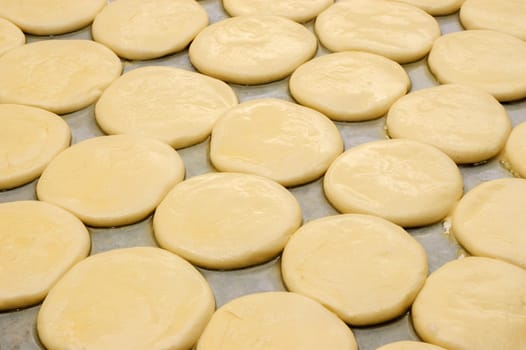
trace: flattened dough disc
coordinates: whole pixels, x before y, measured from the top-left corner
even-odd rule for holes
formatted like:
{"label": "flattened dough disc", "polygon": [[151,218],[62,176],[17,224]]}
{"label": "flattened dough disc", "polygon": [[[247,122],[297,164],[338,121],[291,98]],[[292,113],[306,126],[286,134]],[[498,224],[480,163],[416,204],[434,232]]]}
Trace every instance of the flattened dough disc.
{"label": "flattened dough disc", "polygon": [[451,14],[459,10],[464,0],[410,0],[396,0],[418,7],[425,11],[431,15],[435,16],[439,16]]}
{"label": "flattened dough disc", "polygon": [[400,341],[398,342],[390,343],[380,347],[375,350],[447,350],[443,348],[435,345],[426,343],[414,341]]}
{"label": "flattened dough disc", "polygon": [[25,44],[25,36],[23,32],[16,26],[12,23],[7,20],[0,18],[0,56],[7,51],[13,48]]}
{"label": "flattened dough disc", "polygon": [[526,121],[513,128],[505,146],[505,157],[506,161],[513,172],[526,179]]}

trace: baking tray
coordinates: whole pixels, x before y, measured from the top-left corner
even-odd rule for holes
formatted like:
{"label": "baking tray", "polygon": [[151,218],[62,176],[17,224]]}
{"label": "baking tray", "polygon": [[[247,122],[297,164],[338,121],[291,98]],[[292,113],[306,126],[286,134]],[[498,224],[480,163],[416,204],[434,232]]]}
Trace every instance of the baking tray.
{"label": "baking tray", "polygon": [[[218,307],[232,299],[245,294],[264,291],[285,290],[280,276],[279,257],[265,264],[249,268],[231,271],[200,270],[213,289]],[[32,350],[45,349],[38,341],[35,324],[39,305],[24,309],[0,313],[0,350]],[[89,228],[92,240],[91,254],[118,248],[156,245],[152,231],[152,217],[138,223],[122,227],[105,229]],[[438,223],[434,225],[408,230],[410,234],[422,244],[427,252],[430,271],[434,271],[446,262],[457,258],[465,253],[447,232],[447,224]],[[373,350],[382,345],[399,340],[418,340],[407,313],[397,319],[383,324],[370,327],[352,327],[361,350]],[[299,201],[303,211],[304,223],[328,215],[338,214],[336,210],[330,206],[323,194],[321,179],[308,184],[290,189]],[[343,137],[346,149],[365,142],[386,138],[384,117],[372,121],[350,123],[336,122]],[[464,180],[464,190],[468,191],[482,181],[511,176],[497,158],[482,164],[460,167]],[[104,134],[95,123],[93,105],[77,112],[63,116],[72,130],[72,143]],[[241,102],[256,98],[271,97],[293,101],[288,92],[288,78],[277,82],[255,86],[231,85]],[[186,167],[186,178],[209,172],[214,170],[208,159],[209,140],[197,145],[179,150]],[[170,66],[193,70],[186,51],[159,59],[137,62],[124,61],[124,71],[150,65]],[[437,85],[424,60],[404,65],[412,81],[412,91]],[[12,190],[0,192],[0,202],[35,199],[35,182]],[[526,120],[526,100],[504,104],[512,120],[514,126]],[[219,0],[201,0],[200,4],[207,10],[211,23],[227,17]],[[457,14],[437,17],[443,34],[462,30]],[[55,39],[91,39],[89,27],[76,32],[52,37]],[[28,42],[43,40],[51,37],[26,36]],[[320,46],[317,54],[322,55],[328,52]],[[305,25],[312,30],[313,21]]]}

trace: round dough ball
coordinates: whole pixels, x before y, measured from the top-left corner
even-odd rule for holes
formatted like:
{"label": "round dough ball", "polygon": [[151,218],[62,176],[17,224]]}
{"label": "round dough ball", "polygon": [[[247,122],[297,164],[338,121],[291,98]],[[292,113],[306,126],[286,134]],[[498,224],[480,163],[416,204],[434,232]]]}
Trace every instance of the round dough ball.
{"label": "round dough ball", "polygon": [[179,155],[169,146],[157,140],[137,136],[119,135],[91,138],[74,145],[62,152],[47,166],[37,184],[36,192],[39,199],[53,203],[74,213],[86,224],[94,226],[117,226],[137,222],[150,214],[172,187],[184,178],[184,165]]}
{"label": "round dough ball", "polygon": [[4,53],[13,48],[25,44],[25,36],[23,32],[17,27],[12,23],[0,17],[0,57]]}
{"label": "round dough ball", "polygon": [[453,83],[469,85],[480,88],[491,94],[499,101],[509,101],[526,97],[526,46],[525,42],[508,34],[486,30],[468,30],[448,34],[436,39],[428,58],[428,66],[440,83]]}
{"label": "round dough ball", "polygon": [[347,51],[354,50],[371,52],[388,58],[400,63],[405,63],[415,61],[425,56],[430,50],[434,40],[440,36],[440,28],[437,22],[433,17],[417,7],[395,1],[379,0],[354,0],[337,2],[319,15],[315,23],[315,31],[323,45],[331,51]]}
{"label": "round dough ball", "polygon": [[439,16],[451,14],[459,10],[464,0],[439,0],[441,1],[433,0],[397,0],[420,8],[421,9],[434,16]]}
{"label": "round dough ball", "polygon": [[386,124],[389,135],[394,138],[406,138],[434,145],[460,164],[481,162],[497,155],[503,147],[511,130],[511,122],[505,109],[493,96],[481,90],[465,85],[448,84],[416,91],[401,98],[392,105],[387,115]]}
{"label": "round dough ball", "polygon": [[358,326],[363,326],[384,322],[399,316],[408,309],[424,282],[428,272],[426,254],[422,246],[400,227],[379,217],[357,214],[346,214],[326,217],[309,222],[300,228],[289,240],[282,255],[282,275],[288,290],[308,296],[320,302],[334,312],[347,323]]}
{"label": "round dough ball", "polygon": [[78,264],[62,277],[49,293],[38,314],[37,327],[39,338],[47,349],[137,349],[160,350],[166,349],[187,350],[194,344],[214,311],[214,298],[208,283],[192,265],[175,255],[159,248],[147,247],[130,248],[113,250],[92,256]]}
{"label": "round dough ball", "polygon": [[526,305],[525,301],[526,289],[526,271],[514,265],[488,258],[470,257],[449,262],[431,274],[412,306],[412,316],[413,324],[419,336],[426,341],[449,349],[462,350],[493,350],[498,349],[507,350],[526,349]]}
{"label": "round dough ball", "polygon": [[231,87],[219,80],[197,73],[170,67],[155,67],[151,66],[135,69],[125,74],[113,82],[104,92],[96,105],[95,112],[97,122],[103,131],[109,134],[132,134],[152,137],[167,143],[176,148],[187,147],[202,141],[208,137],[216,120],[226,111],[238,103],[237,97]]}
{"label": "round dough ball", "polygon": [[522,177],[526,178],[526,121],[513,128],[505,146],[505,159],[512,171]]}
{"label": "round dough ball", "polygon": [[5,310],[30,306],[41,301],[45,297],[49,290],[66,271],[89,254],[90,246],[90,238],[89,233],[80,220],[67,211],[47,203],[36,201],[17,201],[0,204],[0,287],[0,310]]}
{"label": "round dough ball", "polygon": [[343,150],[343,141],[336,126],[326,117],[317,111],[282,100],[276,99],[258,99],[242,103],[225,113],[217,122],[213,128],[210,147],[210,160],[219,171],[250,173],[267,177],[285,186],[293,186],[303,184],[314,180],[322,176],[332,162]]}
{"label": "round dough ball", "polygon": [[0,104],[0,148],[2,156],[0,158],[0,190],[10,189],[27,183],[40,176],[46,165],[60,152],[68,147],[70,143],[71,133],[67,123],[60,117],[50,112],[38,108],[12,104]]}
{"label": "round dough ball", "polygon": [[314,301],[298,294],[283,292],[266,292],[246,295],[231,301],[220,308],[215,312],[208,325],[199,340],[196,350],[217,350],[222,349],[237,350],[262,348],[262,343],[266,349],[280,350],[304,350],[337,349],[357,350],[357,345],[352,332],[347,326],[332,313]]}
{"label": "round dough ball", "polygon": [[176,253],[197,265],[214,269],[229,269],[240,268],[268,261],[281,252],[291,234],[298,229],[302,221],[301,209],[295,197],[283,187],[268,179],[254,175],[231,173],[208,173],[185,181],[177,185],[164,199],[156,210],[153,223],[155,237],[160,246]]}
{"label": "round dough ball", "polygon": [[445,350],[447,349],[430,344],[421,342],[413,341],[400,341],[398,342],[390,343],[380,347],[375,350]]}
{"label": "round dough ball", "polygon": [[300,65],[315,55],[317,47],[317,39],[309,30],[302,25],[285,18],[277,16],[240,16],[227,19],[214,23],[200,32],[190,46],[189,51],[190,60],[197,70],[203,73],[231,83],[246,84],[260,84],[282,79],[289,75]]}
{"label": "round dough ball", "polygon": [[526,218],[523,213],[526,206],[526,179],[505,178],[485,182],[475,187],[464,196],[457,205],[453,213],[451,229],[455,237],[464,248],[473,255],[482,256],[501,259],[520,266],[526,269],[526,233],[524,229],[526,225]]}
{"label": "round dough ball", "polygon": [[87,40],[45,40],[24,45],[10,50],[0,57],[0,103],[14,103],[32,105],[60,114],[72,112],[85,107],[94,102],[108,85],[121,74],[122,66],[118,57],[111,51],[103,45]]}
{"label": "round dough ball", "polygon": [[120,56],[132,60],[143,60],[156,58],[179,51],[183,50],[201,30],[208,25],[208,15],[204,8],[194,0],[120,0],[111,3],[96,16],[92,26],[92,33],[94,40],[107,46]]}
{"label": "round dough ball", "polygon": [[318,110],[334,120],[341,121],[360,121],[378,118],[386,113],[391,104],[407,92],[411,84],[409,77],[403,68],[397,63],[381,56],[364,52],[341,52],[318,57],[298,67],[291,77],[289,83],[290,92],[294,99],[303,105]]}
{"label": "round dough ball", "polygon": [[460,198],[463,190],[462,176],[456,164],[445,154],[432,146],[411,140],[398,139],[369,142],[349,149],[332,163],[324,178],[324,191],[331,204],[341,212],[348,213],[352,212],[376,215],[387,219],[399,225],[406,227],[422,226],[434,223],[444,218]]}

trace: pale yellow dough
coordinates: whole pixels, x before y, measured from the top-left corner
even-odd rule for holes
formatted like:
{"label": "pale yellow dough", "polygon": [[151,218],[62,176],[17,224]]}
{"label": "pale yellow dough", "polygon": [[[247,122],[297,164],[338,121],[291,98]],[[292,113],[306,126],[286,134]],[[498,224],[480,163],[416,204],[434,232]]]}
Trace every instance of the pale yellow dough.
{"label": "pale yellow dough", "polygon": [[369,142],[349,149],[332,163],[324,178],[324,190],[328,199],[335,208],[344,213],[360,213],[376,215],[387,219],[401,226],[410,227],[428,225],[443,219],[462,195],[463,187],[462,177],[456,164],[445,154],[433,146],[410,140],[399,139]]}
{"label": "pale yellow dough", "polygon": [[53,203],[73,212],[86,224],[94,226],[115,226],[128,224],[141,220],[151,213],[172,187],[184,178],[184,165],[179,155],[168,145],[156,140],[144,137],[123,135],[97,137],[86,140],[72,146],[58,155],[45,169],[37,184],[36,192],[39,199]]}
{"label": "pale yellow dough", "polygon": [[491,94],[499,101],[507,101],[519,99],[526,97],[526,43],[512,35],[488,30],[468,30],[447,34],[437,39],[428,57],[428,64],[431,71],[440,83],[453,83],[469,85],[480,88]]}
{"label": "pale yellow dough", "polygon": [[464,1],[465,0],[402,0],[395,0],[402,2],[418,7],[425,11],[431,15],[435,16],[439,16],[451,14],[459,10]]}
{"label": "pale yellow dough", "polygon": [[484,91],[465,85],[448,84],[416,91],[401,98],[392,105],[387,115],[386,124],[388,134],[394,138],[405,138],[427,143],[435,146],[443,151],[457,163],[477,163],[493,157],[498,154],[503,147],[511,130],[511,122],[505,109],[494,97]]}
{"label": "pale yellow dough", "polygon": [[524,211],[526,207],[526,179],[506,178],[484,182],[470,191],[460,200],[453,213],[451,230],[455,237],[464,248],[473,255],[490,257],[504,260],[522,267],[526,269],[526,233],[524,229],[526,222]]}
{"label": "pale yellow dough", "polygon": [[223,20],[210,25],[199,33],[190,46],[189,51],[190,61],[198,71],[225,81],[241,84],[261,84],[284,78],[289,75],[300,65],[315,55],[317,47],[317,39],[309,30],[302,25],[283,17],[275,16],[240,16]]}
{"label": "pale yellow dough", "polygon": [[25,44],[25,36],[23,32],[16,26],[12,23],[0,17],[0,56],[7,51],[13,48]]}
{"label": "pale yellow dough", "polygon": [[357,350],[357,345],[352,332],[346,325],[333,314],[314,301],[298,294],[283,292],[267,292],[242,296],[229,302],[216,311],[198,342],[196,350],[218,350],[227,349],[232,350],[255,349],[290,350],[307,350],[334,349]]}
{"label": "pale yellow dough", "polygon": [[80,220],[67,211],[47,203],[36,201],[16,201],[0,204],[0,310],[5,310],[30,306],[43,300],[49,290],[66,271],[89,254],[90,246],[90,240],[89,233]]}
{"label": "pale yellow dough", "polygon": [[426,343],[414,341],[400,341],[398,342],[390,343],[380,347],[375,350],[447,350],[443,348],[435,345]]}
{"label": "pale yellow dough", "polygon": [[526,179],[526,122],[524,122],[514,127],[507,141],[505,148],[505,159],[512,171],[516,174]]}
{"label": "pale yellow dough", "polygon": [[415,61],[426,55],[430,50],[434,40],[440,36],[440,28],[437,22],[433,17],[417,7],[395,1],[379,0],[353,0],[351,1],[340,1],[331,6],[317,17],[315,24],[315,31],[323,45],[331,51],[346,51],[355,50],[371,52],[384,56],[400,63],[405,63]]}
{"label": "pale yellow dough", "polygon": [[0,103],[14,103],[32,105],[60,114],[76,111],[94,102],[108,85],[121,74],[122,66],[118,57],[111,51],[103,45],[87,40],[45,40],[24,45],[10,50],[0,57]]}
{"label": "pale yellow dough", "polygon": [[428,272],[426,254],[422,246],[400,227],[379,217],[356,214],[348,214],[327,217],[309,222],[300,228],[289,240],[282,255],[282,275],[288,290],[308,296],[318,301],[336,313],[341,319],[350,324],[360,326],[375,324],[387,321],[400,315],[408,309],[423,284]]}
{"label": "pale yellow dough", "polygon": [[0,104],[0,190],[8,189],[25,184],[40,176],[46,165],[60,152],[69,146],[71,133],[67,123],[60,117],[52,113],[38,108],[12,104]]}
{"label": "pale yellow dough", "polygon": [[0,0],[0,17],[4,17],[14,23],[26,33],[41,35],[45,35],[62,34],[80,29],[90,24],[99,11],[101,11],[107,3],[107,0]]}
{"label": "pale yellow dough", "polygon": [[449,349],[460,350],[511,350],[526,349],[526,270],[505,262],[488,258],[470,257],[449,262],[431,274],[412,306],[412,320],[418,335],[426,341]]}
{"label": "pale yellow dough", "polygon": [[208,23],[208,15],[205,9],[194,0],[119,0],[111,3],[100,12],[95,19],[92,26],[92,33],[94,40],[107,46],[121,57],[133,60],[139,60],[152,59],[183,50],[191,41]]}
{"label": "pale yellow dough", "polygon": [[96,105],[95,112],[97,122],[104,132],[111,134],[132,134],[153,137],[169,144],[175,148],[187,147],[202,141],[208,137],[216,121],[225,111],[238,104],[237,97],[231,88],[224,82],[201,74],[170,67],[143,67],[131,71],[125,74],[112,83],[105,91]]}
{"label": "pale yellow dough", "polygon": [[225,113],[217,122],[213,128],[210,149],[210,159],[214,166],[221,171],[250,173],[267,177],[285,186],[293,186],[303,184],[316,179],[323,175],[331,163],[343,150],[343,141],[336,126],[324,115],[314,110],[279,99],[256,99],[241,104]]}
{"label": "pale yellow dough", "polygon": [[149,350],[189,350],[196,341],[214,311],[214,298],[208,283],[192,265],[174,254],[158,248],[148,247],[129,248],[113,250],[92,256],[78,264],[62,277],[49,293],[38,314],[37,323],[38,336],[47,349],[81,349],[85,350],[106,349]]}
{"label": "pale yellow dough", "polygon": [[253,175],[233,173],[208,173],[185,181],[175,186],[156,209],[153,224],[156,239],[160,246],[173,252],[200,266],[216,269],[227,269],[240,268],[264,262],[271,259],[281,252],[291,234],[298,229],[302,221],[301,209],[295,197],[283,187],[268,179]]}

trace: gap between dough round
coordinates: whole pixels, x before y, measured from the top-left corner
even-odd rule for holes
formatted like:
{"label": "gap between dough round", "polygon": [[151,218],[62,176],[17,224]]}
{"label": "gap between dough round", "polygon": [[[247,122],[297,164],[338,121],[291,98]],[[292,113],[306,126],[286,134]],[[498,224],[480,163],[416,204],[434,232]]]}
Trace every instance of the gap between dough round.
{"label": "gap between dough round", "polygon": [[434,345],[426,343],[414,341],[400,341],[398,342],[390,343],[380,347],[375,350],[448,350],[441,347]]}
{"label": "gap between dough round", "polygon": [[397,0],[420,8],[428,13],[433,16],[439,16],[448,15],[453,13],[459,10],[464,1],[465,0],[439,0],[441,1],[433,0]]}
{"label": "gap between dough round", "polygon": [[526,121],[513,128],[505,146],[505,152],[504,156],[506,165],[509,166],[512,172],[526,179]]}
{"label": "gap between dough round", "polygon": [[23,32],[15,25],[7,20],[0,17],[0,56],[9,50],[15,47],[23,45],[25,42],[25,36]]}

